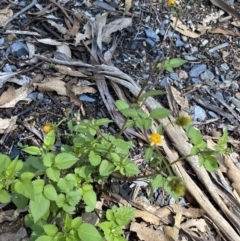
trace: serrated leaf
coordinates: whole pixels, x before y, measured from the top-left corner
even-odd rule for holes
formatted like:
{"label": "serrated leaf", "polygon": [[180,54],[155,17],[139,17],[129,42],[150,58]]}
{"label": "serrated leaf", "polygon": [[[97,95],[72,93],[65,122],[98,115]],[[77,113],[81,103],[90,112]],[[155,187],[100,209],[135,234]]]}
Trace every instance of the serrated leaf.
{"label": "serrated leaf", "polygon": [[89,155],[89,160],[92,166],[98,166],[100,164],[101,160],[101,159],[100,155],[96,155],[92,150]]}
{"label": "serrated leaf", "polygon": [[157,109],[153,109],[150,113],[150,117],[154,118],[155,119],[159,119],[164,118],[171,114],[171,110],[164,108],[155,108]]}
{"label": "serrated leaf", "polygon": [[69,205],[71,205],[73,207],[77,205],[81,199],[81,197],[77,191],[72,191],[66,194],[66,199]]}
{"label": "serrated leaf", "polygon": [[7,155],[3,154],[0,153],[0,173],[1,173],[6,171],[8,166],[10,165],[11,161],[10,159]]}
{"label": "serrated leaf", "polygon": [[15,185],[14,186],[16,192],[23,195],[24,196],[28,198],[33,199],[34,197],[34,189],[32,183],[30,179],[23,179],[25,180],[20,180],[16,181]]}
{"label": "serrated leaf", "polygon": [[43,226],[44,232],[48,235],[52,237],[55,236],[58,231],[58,230],[57,226],[56,226],[52,224],[47,224]]}
{"label": "serrated leaf", "polygon": [[57,181],[59,180],[60,176],[60,171],[59,169],[50,167],[51,168],[47,168],[46,170],[46,174],[49,179],[56,182]]}
{"label": "serrated leaf", "polygon": [[102,241],[103,239],[103,238],[98,231],[94,226],[88,223],[85,223],[81,224],[81,225],[78,230],[78,234],[79,236],[82,241]]}
{"label": "serrated leaf", "polygon": [[33,155],[41,155],[42,153],[42,148],[41,148],[34,146],[29,146],[22,149],[22,150],[27,153]]}
{"label": "serrated leaf", "polygon": [[138,118],[138,112],[134,109],[130,108],[126,108],[128,109],[122,109],[121,112],[123,115],[127,117]]}
{"label": "serrated leaf", "polygon": [[160,175],[158,175],[153,178],[152,178],[150,183],[153,190],[156,188],[162,187],[164,184],[165,179],[164,179],[162,175],[158,174]]}
{"label": "serrated leaf", "polygon": [[43,192],[44,182],[44,180],[42,179],[38,179],[33,181],[32,182],[34,190],[34,195],[38,194]]}
{"label": "serrated leaf", "polygon": [[121,110],[129,108],[129,106],[125,101],[121,100],[117,100],[115,103],[116,106],[118,110]]}
{"label": "serrated leaf", "polygon": [[145,93],[140,96],[139,101],[141,101],[146,98],[152,96],[150,97],[155,96],[166,94],[166,92],[161,90],[151,90],[153,91],[149,91]]}
{"label": "serrated leaf", "polygon": [[49,209],[50,205],[50,201],[47,199],[46,199],[41,193],[34,196],[34,200],[30,200],[29,207],[29,211],[31,214],[33,218],[34,222],[35,223],[41,219],[46,213]]}
{"label": "serrated leaf", "polygon": [[96,120],[96,125],[99,126],[105,125],[109,123],[112,123],[112,120],[105,118],[100,119]]}
{"label": "serrated leaf", "polygon": [[114,217],[115,217],[117,223],[122,226],[125,225],[126,225],[133,219],[135,211],[135,209],[130,207],[122,207],[118,208],[117,212],[114,213]]}
{"label": "serrated leaf", "polygon": [[6,203],[10,202],[10,194],[5,190],[0,190],[0,203]]}
{"label": "serrated leaf", "polygon": [[99,174],[102,176],[106,177],[108,176],[114,171],[115,167],[114,165],[106,160],[103,160],[100,165],[99,170]]}
{"label": "serrated leaf", "polygon": [[53,237],[45,235],[43,235],[39,237],[34,241],[54,241]]}
{"label": "serrated leaf", "polygon": [[51,167],[53,165],[55,158],[55,154],[54,153],[50,153],[50,152],[46,154],[43,156],[43,162],[46,167]]}
{"label": "serrated leaf", "polygon": [[55,130],[52,130],[48,133],[47,134],[44,139],[44,143],[43,141],[44,145],[48,148],[46,149],[51,149],[55,142],[56,137]]}
{"label": "serrated leaf", "polygon": [[136,165],[130,162],[124,167],[126,173],[124,174],[129,177],[130,176],[132,176],[140,173],[140,171]]}
{"label": "serrated leaf", "polygon": [[25,179],[30,179],[30,180],[36,175],[34,173],[30,172],[25,172],[21,174],[21,178],[22,180]]}
{"label": "serrated leaf", "polygon": [[86,192],[84,192],[83,197],[83,199],[86,204],[87,205],[94,210],[96,206],[97,201],[96,197],[96,193],[92,190]]}
{"label": "serrated leaf", "polygon": [[185,129],[187,133],[188,136],[191,140],[194,145],[198,145],[202,143],[203,142],[202,138],[203,139],[202,135],[200,131],[191,126],[187,126]]}
{"label": "serrated leaf", "polygon": [[72,229],[76,229],[77,230],[82,223],[82,218],[81,217],[77,217],[73,219],[71,223],[71,227]]}
{"label": "serrated leaf", "polygon": [[52,201],[55,201],[56,200],[58,196],[56,190],[53,185],[49,184],[48,184],[44,186],[43,193],[46,198]]}
{"label": "serrated leaf", "polygon": [[71,167],[78,161],[78,157],[71,153],[62,153],[58,154],[55,158],[55,160],[54,167],[55,167],[61,170],[70,168]]}

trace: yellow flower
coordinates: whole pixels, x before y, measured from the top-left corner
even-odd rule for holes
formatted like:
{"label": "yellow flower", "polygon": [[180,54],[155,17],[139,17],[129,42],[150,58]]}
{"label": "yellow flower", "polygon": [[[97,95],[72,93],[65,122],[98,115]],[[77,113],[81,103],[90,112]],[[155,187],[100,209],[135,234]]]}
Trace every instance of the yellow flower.
{"label": "yellow flower", "polygon": [[168,5],[170,6],[175,4],[176,0],[167,0]]}
{"label": "yellow flower", "polygon": [[162,145],[164,138],[164,136],[160,135],[161,134],[154,132],[156,133],[152,133],[149,137],[149,141],[151,146],[158,146]]}
{"label": "yellow flower", "polygon": [[54,125],[52,124],[46,124],[43,128],[43,129],[45,133],[49,133],[50,131],[54,129]]}
{"label": "yellow flower", "polygon": [[177,118],[175,123],[180,126],[183,126],[190,125],[192,121],[192,118],[185,112],[181,112],[178,118]]}

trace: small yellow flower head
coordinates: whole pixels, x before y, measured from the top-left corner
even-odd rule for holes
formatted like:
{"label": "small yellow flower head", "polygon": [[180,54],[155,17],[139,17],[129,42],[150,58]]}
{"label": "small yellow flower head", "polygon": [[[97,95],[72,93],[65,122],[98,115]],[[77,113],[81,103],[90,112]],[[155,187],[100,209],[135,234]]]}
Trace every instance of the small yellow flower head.
{"label": "small yellow flower head", "polygon": [[54,129],[54,128],[53,124],[46,124],[43,128],[43,129],[45,133],[49,133],[50,131]]}
{"label": "small yellow flower head", "polygon": [[167,0],[168,5],[170,6],[175,4],[176,0]]}
{"label": "small yellow flower head", "polygon": [[149,137],[149,141],[151,146],[158,146],[162,145],[164,138],[164,136],[160,135],[161,134],[154,132],[156,133],[152,133]]}
{"label": "small yellow flower head", "polygon": [[189,125],[192,123],[192,118],[185,112],[181,112],[178,118],[177,118],[175,123],[180,126],[184,126]]}

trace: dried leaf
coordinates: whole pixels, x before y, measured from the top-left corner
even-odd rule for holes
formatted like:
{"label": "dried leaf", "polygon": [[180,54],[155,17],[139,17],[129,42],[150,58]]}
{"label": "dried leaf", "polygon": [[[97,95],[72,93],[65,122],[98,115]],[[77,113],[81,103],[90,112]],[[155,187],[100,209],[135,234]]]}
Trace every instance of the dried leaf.
{"label": "dried leaf", "polygon": [[[66,83],[57,77],[54,78],[50,78],[52,79],[49,81],[44,81],[40,83],[34,83],[33,85],[39,89],[41,91],[45,91],[49,92],[56,91],[59,95],[66,96],[67,96]],[[75,95],[86,93],[96,93],[96,91],[93,87],[85,86],[80,86],[74,85],[72,89]]]}
{"label": "dried leaf", "polygon": [[13,11],[11,9],[5,8],[6,9],[1,9],[0,12],[0,27],[2,27],[7,20],[13,16]]}
{"label": "dried leaf", "polygon": [[132,0],[125,0],[125,12],[128,12],[131,8],[133,3]]}
{"label": "dried leaf", "polygon": [[155,215],[151,213],[146,211],[136,210],[135,215],[134,217],[137,218],[141,218],[146,222],[156,225],[159,225],[161,220]]}
{"label": "dried leaf", "polygon": [[68,39],[76,35],[80,27],[80,20],[79,20],[82,16],[81,12],[77,12],[75,15],[75,16],[72,28],[70,29],[69,30],[64,36],[65,39]]}
{"label": "dried leaf", "polygon": [[65,55],[70,58],[72,57],[70,48],[65,44],[61,44],[63,45],[57,46],[57,52],[61,53]]}
{"label": "dried leaf", "polygon": [[80,42],[81,41],[87,39],[85,38],[90,39],[91,39],[92,33],[91,26],[88,22],[84,25],[83,30],[84,28],[84,34],[80,33],[77,33],[75,39],[75,46],[77,46]]}
{"label": "dried leaf", "polygon": [[0,72],[0,88],[2,88],[2,87],[8,80],[9,79],[14,76],[18,74],[19,73],[12,73],[4,72]]}
{"label": "dried leaf", "polygon": [[196,38],[200,37],[200,35],[193,32],[189,30],[190,29],[179,20],[179,18],[177,21],[177,18],[172,16],[171,19],[171,26],[178,32],[184,35],[192,38]]}
{"label": "dried leaf", "polygon": [[117,31],[121,31],[122,29],[126,28],[132,24],[132,19],[130,18],[120,18],[122,19],[118,19],[111,22],[104,27],[103,30],[102,36],[103,42],[109,43],[111,40],[111,34]]}
{"label": "dried leaf", "polygon": [[216,34],[220,34],[234,36],[240,36],[240,33],[239,32],[235,32],[231,30],[225,29],[218,28],[208,31],[209,33]]}
{"label": "dried leaf", "polygon": [[12,122],[13,126],[16,122],[16,117],[13,117],[9,119],[4,119],[0,118],[0,134],[3,134],[8,127],[9,127]]}
{"label": "dried leaf", "polygon": [[67,29],[60,24],[58,24],[51,20],[47,20],[47,21],[50,25],[54,27],[62,34],[65,34],[69,31]]}
{"label": "dried leaf", "polygon": [[170,89],[171,87],[171,91],[173,95],[174,99],[177,103],[177,104],[181,106],[181,109],[189,109],[189,105],[188,100],[186,96],[184,98],[182,95],[177,89],[171,86]]}
{"label": "dried leaf", "polygon": [[88,76],[85,75],[79,71],[76,71],[71,68],[72,67],[61,65],[54,65],[54,69],[63,74],[75,77],[83,77],[87,78]]}
{"label": "dried leaf", "polygon": [[48,38],[44,38],[46,39],[37,39],[38,42],[49,45],[56,46],[61,46],[62,44],[62,43],[55,40]]}
{"label": "dried leaf", "polygon": [[150,228],[146,227],[147,226],[143,223],[140,223],[132,222],[130,226],[130,230],[136,233],[140,240],[147,241],[174,241],[172,238],[164,234],[161,234],[160,231],[154,230]]}
{"label": "dried leaf", "polygon": [[0,108],[10,108],[15,106],[16,104],[17,103],[22,100],[28,101],[32,100],[27,97],[29,93],[31,93],[33,90],[33,88],[29,86],[22,86],[22,87],[18,89],[14,89],[11,85],[0,97]]}

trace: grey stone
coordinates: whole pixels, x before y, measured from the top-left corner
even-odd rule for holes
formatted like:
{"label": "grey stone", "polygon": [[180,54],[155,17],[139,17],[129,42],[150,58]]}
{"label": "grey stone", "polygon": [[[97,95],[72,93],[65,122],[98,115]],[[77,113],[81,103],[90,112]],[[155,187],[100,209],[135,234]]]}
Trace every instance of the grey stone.
{"label": "grey stone", "polygon": [[18,5],[21,7],[23,7],[23,8],[27,6],[27,2],[25,1],[20,1]]}
{"label": "grey stone", "polygon": [[206,39],[205,39],[201,42],[200,46],[203,47],[207,45],[209,41]]}
{"label": "grey stone", "polygon": [[239,100],[234,97],[231,99],[232,104],[238,108],[240,108],[240,100]]}
{"label": "grey stone", "polygon": [[0,38],[0,47],[4,46],[5,42],[5,38],[1,37],[3,38]]}
{"label": "grey stone", "polygon": [[223,63],[222,65],[221,63],[220,69],[225,72],[230,69],[229,68],[229,67],[227,63]]}
{"label": "grey stone", "polygon": [[198,84],[202,84],[202,81],[198,78],[193,78],[190,80],[194,83]]}
{"label": "grey stone", "polygon": [[169,30],[167,35],[170,39],[171,38],[179,39],[181,37],[179,35],[173,32],[170,31]]}
{"label": "grey stone", "polygon": [[210,49],[209,48],[209,53],[212,53],[220,49],[227,47],[229,44],[230,43],[225,43],[221,44]]}
{"label": "grey stone", "polygon": [[194,46],[194,47],[191,48],[191,53],[195,53],[198,52],[198,48]]}
{"label": "grey stone", "polygon": [[152,39],[148,38],[147,37],[146,42],[150,47],[154,47],[155,45],[155,43]]}
{"label": "grey stone", "polygon": [[189,75],[192,77],[197,77],[207,69],[207,65],[205,64],[196,64],[196,66],[195,64],[189,72]]}
{"label": "grey stone", "polygon": [[213,52],[215,53],[212,53],[212,57],[217,60],[221,59],[221,57],[217,52]]}
{"label": "grey stone", "polygon": [[215,66],[215,74],[218,75],[220,74],[218,67]]}
{"label": "grey stone", "polygon": [[183,56],[185,60],[192,61],[194,61],[199,60],[197,58],[191,55],[185,55]]}
{"label": "grey stone", "polygon": [[186,44],[179,39],[177,39],[175,43],[176,48],[177,47],[181,47],[185,45]]}
{"label": "grey stone", "polygon": [[175,73],[170,73],[170,78],[173,80],[175,80],[179,82],[182,82],[181,78],[179,78],[179,76]]}
{"label": "grey stone", "polygon": [[139,41],[134,40],[131,45],[130,48],[132,50],[136,50],[137,47],[139,43]]}
{"label": "grey stone", "polygon": [[215,76],[214,75],[210,70],[207,70],[200,75],[200,76],[203,81],[212,81],[213,80]]}
{"label": "grey stone", "polygon": [[224,98],[222,92],[217,91],[214,95],[219,99],[223,101],[224,101]]}
{"label": "grey stone", "polygon": [[145,30],[145,32],[146,36],[156,42],[159,41],[159,37],[152,28],[149,28]]}
{"label": "grey stone", "polygon": [[166,32],[164,29],[160,29],[159,32],[160,35],[164,36]]}
{"label": "grey stone", "polygon": [[210,86],[215,86],[216,84],[214,80],[205,80],[205,83]]}
{"label": "grey stone", "polygon": [[8,64],[4,66],[3,69],[4,72],[13,72],[17,70],[16,66],[12,65],[8,65]]}
{"label": "grey stone", "polygon": [[10,45],[10,46],[7,51],[8,52],[9,52],[15,57],[19,58],[23,56],[28,56],[29,52],[27,45],[25,43],[18,41],[17,41]]}
{"label": "grey stone", "polygon": [[235,76],[236,75],[232,72],[234,71],[229,71],[226,76],[227,79],[233,79]]}
{"label": "grey stone", "polygon": [[88,96],[84,94],[83,94],[79,96],[79,99],[84,102],[90,102],[91,103],[96,102],[96,99]]}
{"label": "grey stone", "polygon": [[215,112],[209,111],[208,110],[208,114],[213,118],[218,118],[217,114]]}
{"label": "grey stone", "polygon": [[199,106],[196,105],[190,108],[190,109],[193,113],[192,117],[194,121],[202,121],[206,119],[207,115],[206,116],[206,111],[202,108]]}
{"label": "grey stone", "polygon": [[234,90],[238,90],[239,88],[239,84],[235,81],[234,80],[231,84],[231,86]]}

